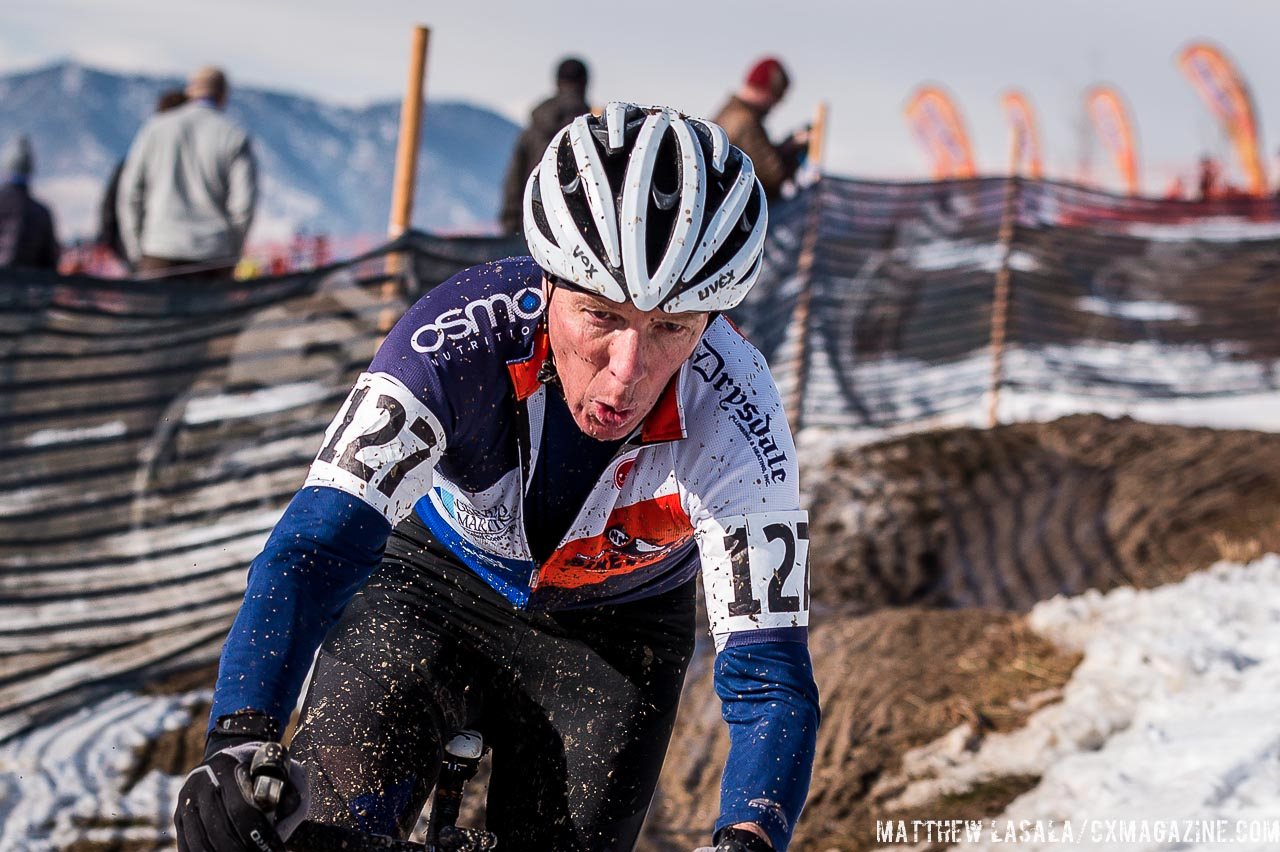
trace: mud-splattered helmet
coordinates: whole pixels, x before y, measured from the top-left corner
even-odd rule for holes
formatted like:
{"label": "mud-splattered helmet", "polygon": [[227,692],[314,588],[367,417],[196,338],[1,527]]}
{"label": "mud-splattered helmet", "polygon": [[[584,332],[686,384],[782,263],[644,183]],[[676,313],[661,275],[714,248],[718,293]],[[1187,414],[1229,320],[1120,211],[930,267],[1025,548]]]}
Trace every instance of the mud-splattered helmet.
{"label": "mud-splattered helmet", "polygon": [[553,277],[617,302],[630,302],[643,311],[658,308],[670,312],[727,310],[739,304],[758,277],[767,225],[767,205],[749,157],[729,143],[724,130],[712,122],[684,116],[673,109],[612,102],[599,115],[581,115],[556,135],[528,180],[524,197],[524,232],[532,256]]}

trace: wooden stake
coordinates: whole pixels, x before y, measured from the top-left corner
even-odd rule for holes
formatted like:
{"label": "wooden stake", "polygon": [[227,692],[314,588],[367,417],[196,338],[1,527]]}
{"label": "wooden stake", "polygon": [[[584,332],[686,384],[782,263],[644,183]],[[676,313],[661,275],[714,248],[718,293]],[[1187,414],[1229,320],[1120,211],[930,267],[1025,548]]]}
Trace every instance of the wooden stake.
{"label": "wooden stake", "polygon": [[990,342],[992,353],[992,370],[989,395],[988,428],[994,428],[998,423],[998,407],[999,391],[1003,381],[1003,360],[1007,333],[1008,309],[1010,294],[1010,256],[1016,221],[1016,206],[1020,182],[1022,137],[1022,128],[1014,128],[1009,175],[998,239],[1001,247],[1001,263],[996,273],[991,320]]}
{"label": "wooden stake", "polygon": [[[412,215],[418,151],[420,142],[424,99],[426,58],[430,29],[420,25],[415,27],[413,33],[407,84],[402,104],[388,233],[388,237],[393,240],[409,229]],[[395,312],[392,307],[399,290],[398,279],[402,272],[402,258],[397,252],[387,255],[385,269],[389,279],[383,287],[382,297],[389,306],[379,319],[380,330],[385,334],[395,322]]]}
{"label": "wooden stake", "polygon": [[[812,306],[812,292],[811,279],[821,222],[822,208],[820,197],[821,189],[815,182],[807,190],[813,193],[805,218],[805,227],[797,263],[797,277],[802,287],[793,316],[792,321],[798,328],[797,347],[792,363],[795,380],[789,399],[783,406],[789,410],[790,425],[796,433],[802,428],[810,356],[809,347],[809,324]],[[809,136],[808,162],[816,181],[821,179],[821,162],[826,129],[827,103],[819,102]]]}
{"label": "wooden stake", "polygon": [[807,160],[815,174],[820,174],[824,149],[828,107],[827,102],[819,102],[816,111],[813,123],[810,132]]}
{"label": "wooden stake", "polygon": [[417,25],[414,30],[406,92],[402,103],[391,210],[387,237],[394,239],[408,229],[412,212],[417,160],[421,131],[425,77],[425,65],[429,34],[429,28]]}

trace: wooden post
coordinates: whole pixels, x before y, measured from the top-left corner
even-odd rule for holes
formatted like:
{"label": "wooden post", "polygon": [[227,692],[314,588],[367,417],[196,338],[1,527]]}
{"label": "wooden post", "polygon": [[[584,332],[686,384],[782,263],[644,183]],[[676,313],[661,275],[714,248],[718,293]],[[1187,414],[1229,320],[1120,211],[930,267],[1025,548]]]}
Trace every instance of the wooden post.
{"label": "wooden post", "polygon": [[[388,238],[394,240],[410,228],[413,204],[418,151],[420,142],[424,97],[426,59],[430,28],[420,25],[414,27],[406,91],[402,103],[388,232]],[[383,300],[390,304],[397,295],[397,278],[402,272],[401,257],[394,253],[387,255],[385,268],[389,278],[383,289]],[[379,327],[385,334],[395,322],[394,310],[387,309],[380,318]]]}
{"label": "wooden post", "polygon": [[1022,138],[1022,128],[1014,128],[1008,184],[1006,190],[998,239],[1001,247],[1001,261],[996,273],[991,319],[990,343],[992,352],[992,371],[990,383],[988,415],[988,428],[994,428],[998,423],[998,407],[999,391],[1003,381],[1003,360],[1007,333],[1008,309],[1010,294],[1010,256],[1016,221],[1016,210],[1020,181]]}
{"label": "wooden post", "polygon": [[819,103],[809,138],[808,160],[816,182],[810,185],[809,191],[814,193],[805,216],[805,229],[797,262],[797,277],[801,287],[792,321],[798,328],[795,356],[792,363],[795,380],[790,397],[785,406],[788,410],[793,431],[798,432],[803,426],[803,409],[807,386],[807,375],[809,363],[809,322],[812,306],[812,293],[811,280],[822,216],[820,177],[827,112],[827,103]]}
{"label": "wooden post", "polygon": [[406,91],[402,104],[391,209],[388,231],[388,238],[395,239],[408,229],[411,219],[418,149],[420,140],[425,77],[425,65],[429,34],[429,28],[417,25],[414,29]]}
{"label": "wooden post", "polygon": [[810,132],[807,160],[816,175],[821,174],[822,159],[824,148],[828,106],[826,102],[819,102]]}

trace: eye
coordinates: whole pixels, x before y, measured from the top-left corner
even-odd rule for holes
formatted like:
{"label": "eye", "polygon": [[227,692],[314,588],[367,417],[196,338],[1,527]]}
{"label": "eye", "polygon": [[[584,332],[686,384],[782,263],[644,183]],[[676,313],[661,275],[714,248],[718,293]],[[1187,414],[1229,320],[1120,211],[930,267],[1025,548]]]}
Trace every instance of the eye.
{"label": "eye", "polygon": [[675,334],[681,334],[689,332],[690,328],[683,324],[676,322],[664,322],[659,324],[659,328],[666,333]]}

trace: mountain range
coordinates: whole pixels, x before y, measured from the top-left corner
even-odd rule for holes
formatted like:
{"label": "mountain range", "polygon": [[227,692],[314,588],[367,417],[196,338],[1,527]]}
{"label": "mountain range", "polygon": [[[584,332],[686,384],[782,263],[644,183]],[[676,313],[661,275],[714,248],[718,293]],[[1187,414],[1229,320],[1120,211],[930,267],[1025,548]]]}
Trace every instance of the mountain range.
{"label": "mountain range", "polygon": [[[258,163],[260,200],[250,242],[279,241],[299,232],[324,233],[340,238],[384,234],[387,227],[401,104],[395,99],[356,108],[331,104],[310,97],[236,85],[233,73],[227,115],[250,131]],[[183,86],[179,77],[113,73],[68,61],[30,71],[0,75],[0,145],[19,132],[29,136],[37,160],[32,193],[52,207],[63,242],[96,234],[99,206],[107,181],[162,91]],[[428,101],[425,109],[412,225],[430,231],[482,231],[491,229],[497,217],[502,179],[519,127],[494,111],[468,103]]]}

